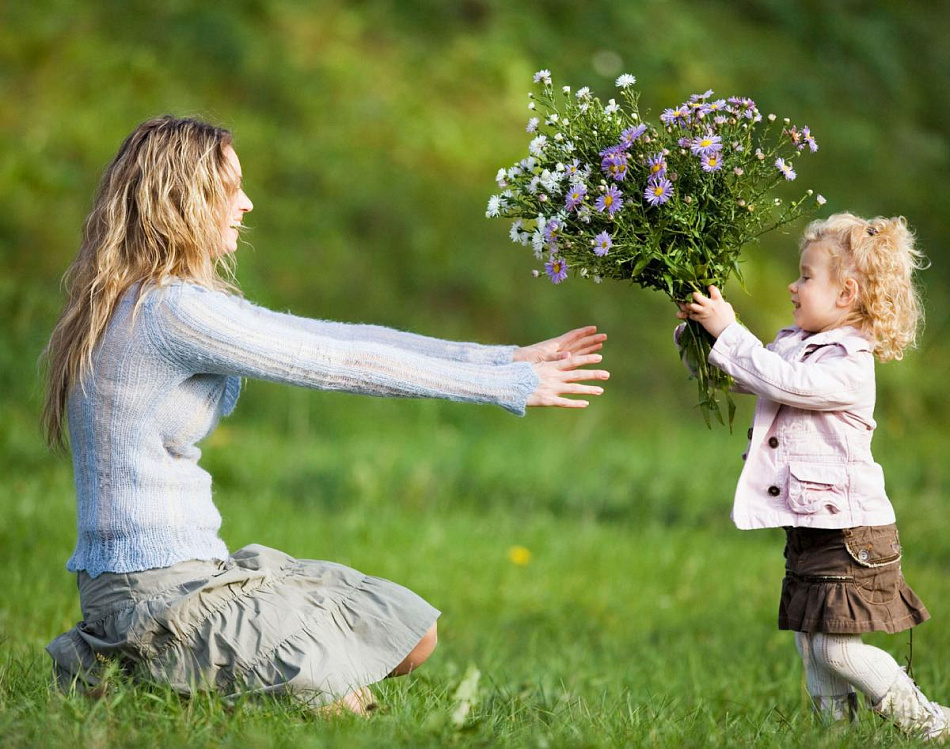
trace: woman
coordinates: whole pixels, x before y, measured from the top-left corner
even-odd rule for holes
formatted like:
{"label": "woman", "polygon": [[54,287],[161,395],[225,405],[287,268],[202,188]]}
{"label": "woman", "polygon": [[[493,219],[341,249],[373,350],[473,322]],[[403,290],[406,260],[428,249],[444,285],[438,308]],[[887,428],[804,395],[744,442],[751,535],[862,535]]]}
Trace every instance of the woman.
{"label": "woman", "polygon": [[587,403],[565,395],[598,395],[603,389],[580,381],[607,379],[607,372],[579,368],[597,362],[604,337],[589,326],[523,349],[448,342],[374,326],[339,324],[272,312],[242,300],[228,279],[244,215],[254,207],[242,188],[240,164],[229,132],[199,121],[164,116],[144,123],[128,136],[102,178],[78,255],[67,275],[68,300],[45,352],[50,376],[43,422],[50,445],[65,447],[67,425],[76,483],[78,542],[67,569],[76,572],[84,620],[48,646],[61,685],[96,685],[104,661],[182,691],[288,691],[318,706],[333,702],[361,713],[372,700],[365,687],[389,675],[402,675],[421,664],[435,648],[437,610],[407,589],[336,564],[294,558],[255,544],[230,554],[218,535],[221,519],[211,499],[211,477],[198,466],[199,443],[236,407],[242,377],[381,396],[428,397],[499,405],[519,415],[528,406],[584,407]]}

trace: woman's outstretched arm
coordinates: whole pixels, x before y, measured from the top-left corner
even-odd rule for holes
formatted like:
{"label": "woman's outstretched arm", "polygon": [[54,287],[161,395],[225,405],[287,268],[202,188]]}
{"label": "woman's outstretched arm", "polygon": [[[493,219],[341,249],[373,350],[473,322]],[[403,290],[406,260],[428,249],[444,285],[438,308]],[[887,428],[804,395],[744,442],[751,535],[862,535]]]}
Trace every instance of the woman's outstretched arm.
{"label": "woman's outstretched arm", "polygon": [[593,353],[601,348],[607,335],[596,333],[596,326],[589,326],[571,331],[555,338],[524,347],[509,345],[486,345],[477,343],[452,341],[418,334],[378,325],[358,323],[345,323],[290,315],[260,308],[263,315],[272,315],[282,318],[284,322],[317,335],[345,341],[361,341],[371,344],[386,345],[432,357],[482,364],[509,364],[517,361],[538,362],[551,360],[557,354],[567,355]]}
{"label": "woman's outstretched arm", "polygon": [[161,354],[181,368],[184,373],[206,373],[234,375],[328,390],[340,390],[377,396],[442,398],[459,402],[494,403],[520,415],[528,405],[584,406],[587,401],[571,401],[564,395],[597,395],[601,388],[578,384],[583,379],[607,379],[606,371],[578,369],[600,360],[596,353],[543,363],[516,362],[504,365],[459,361],[435,357],[389,345],[322,335],[290,315],[272,312],[233,296],[182,282],[151,292],[143,303],[144,323]]}

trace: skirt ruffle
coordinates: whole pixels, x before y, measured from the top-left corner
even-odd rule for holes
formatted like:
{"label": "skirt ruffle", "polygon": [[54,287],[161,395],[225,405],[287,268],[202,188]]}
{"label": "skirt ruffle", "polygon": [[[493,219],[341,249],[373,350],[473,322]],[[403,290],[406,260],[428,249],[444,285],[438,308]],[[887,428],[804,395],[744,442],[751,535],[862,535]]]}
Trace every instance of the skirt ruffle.
{"label": "skirt ruffle", "polygon": [[803,632],[821,632],[837,634],[856,634],[874,631],[896,633],[916,626],[930,617],[926,607],[904,580],[900,564],[902,552],[895,525],[835,530],[787,528],[786,565],[778,616],[779,629]]}
{"label": "skirt ruffle", "polygon": [[406,588],[335,563],[295,559],[275,549],[254,545],[239,550],[224,562],[190,561],[165,569],[123,574],[106,573],[94,579],[80,573],[79,584],[84,620],[48,645],[61,686],[97,684],[105,664],[115,660],[128,673],[166,684],[185,694],[211,689],[226,695],[244,692],[290,692],[318,706],[385,678],[412,650],[435,621],[440,612]]}

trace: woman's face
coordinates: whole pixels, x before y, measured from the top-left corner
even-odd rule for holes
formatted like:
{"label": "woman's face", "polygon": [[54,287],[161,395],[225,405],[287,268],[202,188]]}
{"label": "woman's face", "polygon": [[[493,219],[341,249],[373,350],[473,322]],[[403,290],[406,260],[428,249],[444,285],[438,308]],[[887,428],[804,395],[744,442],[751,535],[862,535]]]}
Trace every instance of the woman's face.
{"label": "woman's face", "polygon": [[222,254],[230,254],[237,250],[239,235],[238,227],[242,225],[244,214],[253,210],[253,204],[243,190],[241,165],[237,155],[233,148],[229,145],[224,148],[225,157],[230,168],[237,177],[238,181],[238,188],[231,197],[229,203],[222,228],[223,245]]}

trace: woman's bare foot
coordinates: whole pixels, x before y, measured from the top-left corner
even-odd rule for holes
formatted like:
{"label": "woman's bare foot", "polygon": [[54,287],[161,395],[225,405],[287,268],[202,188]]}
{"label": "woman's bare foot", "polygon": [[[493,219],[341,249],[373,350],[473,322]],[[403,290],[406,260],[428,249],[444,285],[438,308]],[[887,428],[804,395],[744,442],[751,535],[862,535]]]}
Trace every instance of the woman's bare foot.
{"label": "woman's bare foot", "polygon": [[350,713],[365,717],[378,708],[378,703],[369,687],[362,687],[337,701],[320,708],[320,713],[327,716],[333,716]]}

